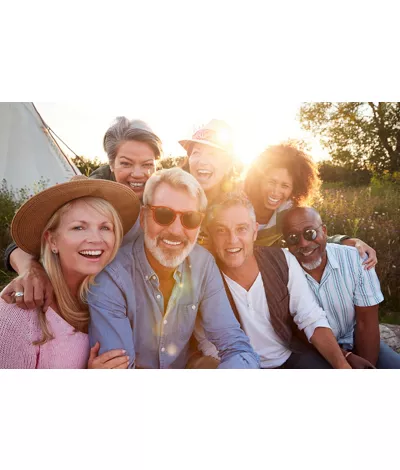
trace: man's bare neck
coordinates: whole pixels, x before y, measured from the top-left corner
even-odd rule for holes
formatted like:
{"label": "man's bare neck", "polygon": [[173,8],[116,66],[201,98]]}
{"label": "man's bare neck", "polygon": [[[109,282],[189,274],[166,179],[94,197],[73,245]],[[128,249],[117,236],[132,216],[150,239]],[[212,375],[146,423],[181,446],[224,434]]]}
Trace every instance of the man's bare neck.
{"label": "man's bare neck", "polygon": [[250,256],[240,267],[230,268],[226,266],[221,266],[223,273],[231,279],[236,282],[248,291],[254,283],[260,271],[259,270],[258,265],[256,259],[254,255]]}

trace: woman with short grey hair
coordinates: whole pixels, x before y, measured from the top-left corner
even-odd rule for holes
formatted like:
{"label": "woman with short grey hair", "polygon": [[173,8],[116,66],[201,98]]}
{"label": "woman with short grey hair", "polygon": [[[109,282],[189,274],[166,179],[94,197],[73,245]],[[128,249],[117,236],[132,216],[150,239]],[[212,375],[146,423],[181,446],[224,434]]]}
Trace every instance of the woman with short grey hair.
{"label": "woman with short grey hair", "polygon": [[108,157],[109,164],[101,167],[94,171],[89,178],[113,180],[123,184],[129,187],[142,199],[145,184],[152,173],[156,170],[157,160],[160,159],[163,153],[161,140],[153,131],[147,123],[141,120],[130,120],[125,117],[117,117],[115,121],[106,132],[103,139],[103,147]]}

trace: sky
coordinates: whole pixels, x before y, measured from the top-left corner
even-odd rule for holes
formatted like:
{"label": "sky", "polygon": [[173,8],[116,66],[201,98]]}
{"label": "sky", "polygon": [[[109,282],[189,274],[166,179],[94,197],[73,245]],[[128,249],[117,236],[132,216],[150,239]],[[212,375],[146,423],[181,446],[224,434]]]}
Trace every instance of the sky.
{"label": "sky", "polygon": [[163,142],[165,155],[181,156],[184,152],[177,140],[191,137],[193,130],[215,118],[225,120],[233,129],[235,151],[246,166],[267,146],[291,138],[301,138],[310,141],[313,158],[317,161],[327,156],[325,151],[319,146],[319,141],[301,130],[297,117],[301,102],[289,102],[265,100],[261,99],[239,104],[236,100],[221,102],[215,91],[215,97],[209,95],[206,103],[196,102],[187,99],[184,93],[180,93],[179,89],[173,90],[173,101],[170,94],[161,103],[145,99],[151,92],[151,87],[142,90],[143,94],[137,94],[134,101],[117,102],[65,103],[34,102],[42,117],[54,132],[76,153],[91,159],[97,157],[102,161],[106,161],[106,155],[102,147],[102,139],[105,132],[115,117],[123,115],[131,119],[142,119],[147,121]]}

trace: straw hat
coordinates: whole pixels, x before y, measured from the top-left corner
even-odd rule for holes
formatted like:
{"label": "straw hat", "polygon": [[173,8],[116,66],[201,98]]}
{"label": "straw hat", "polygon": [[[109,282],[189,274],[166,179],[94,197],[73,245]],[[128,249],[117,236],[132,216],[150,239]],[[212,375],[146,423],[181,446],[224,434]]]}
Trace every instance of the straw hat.
{"label": "straw hat", "polygon": [[22,205],[15,215],[11,225],[11,234],[15,242],[23,251],[36,256],[40,256],[42,233],[47,223],[55,212],[67,203],[82,197],[97,197],[108,201],[115,209],[120,217],[124,234],[129,231],[137,219],[140,208],[140,201],[134,192],[126,186],[122,184],[106,180],[90,179],[84,176],[75,176],[69,182],[58,184],[35,195]]}
{"label": "straw hat", "polygon": [[233,145],[232,130],[230,126],[222,120],[212,119],[209,123],[196,131],[193,135],[191,139],[178,141],[189,154],[194,144],[197,143],[210,146],[227,152],[233,155]]}

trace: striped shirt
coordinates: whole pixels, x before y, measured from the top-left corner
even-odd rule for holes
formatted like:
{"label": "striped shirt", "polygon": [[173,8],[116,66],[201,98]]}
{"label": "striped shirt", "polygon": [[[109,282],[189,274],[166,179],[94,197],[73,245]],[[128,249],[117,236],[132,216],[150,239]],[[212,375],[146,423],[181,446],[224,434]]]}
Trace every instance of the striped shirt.
{"label": "striped shirt", "polygon": [[346,246],[328,243],[326,247],[327,257],[327,264],[319,284],[312,276],[305,272],[309,284],[319,304],[324,310],[333,332],[339,344],[346,345],[353,347],[353,337],[356,320],[355,315],[355,306],[371,306],[379,304],[384,298],[380,288],[379,280],[374,269],[365,270],[362,264],[363,260],[355,248]]}

